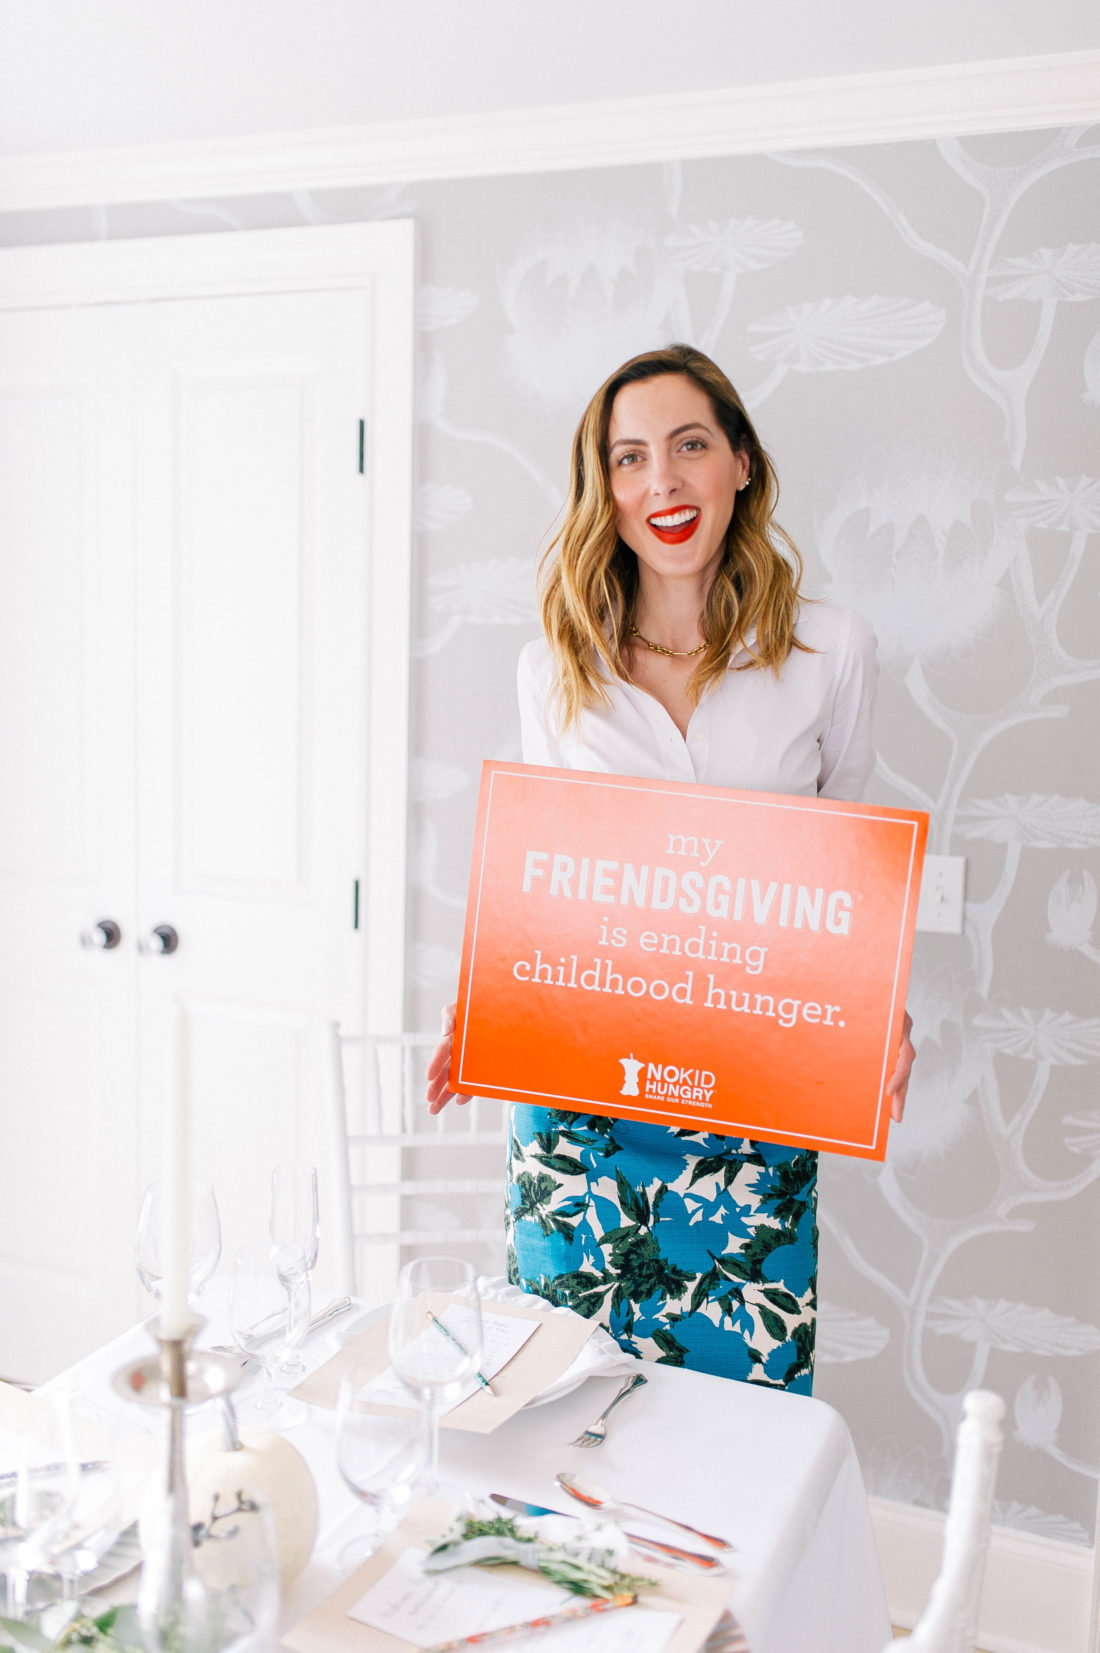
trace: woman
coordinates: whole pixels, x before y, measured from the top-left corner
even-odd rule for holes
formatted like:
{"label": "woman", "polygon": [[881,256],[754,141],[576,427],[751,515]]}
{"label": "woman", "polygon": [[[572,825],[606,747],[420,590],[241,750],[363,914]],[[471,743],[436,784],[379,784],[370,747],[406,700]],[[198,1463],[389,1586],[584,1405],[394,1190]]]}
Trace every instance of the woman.
{"label": "woman", "polygon": [[[606,382],[589,404],[573,440],[571,492],[562,529],[544,559],[541,607],[545,639],[524,648],[518,671],[525,762],[779,793],[857,799],[873,767],[871,728],[876,671],[874,637],[866,623],[844,610],[799,601],[800,558],[772,517],[778,492],[773,469],[731,384],[713,362],[692,347],[677,345],[632,359]],[[637,1355],[806,1393],[812,1385],[817,1257],[816,1153],[784,1146],[516,1104],[512,1111],[508,1209],[510,1277],[527,1289],[596,1317]],[[428,1073],[428,1102],[434,1114],[447,1100],[453,1006]],[[907,1017],[897,1068],[887,1090],[900,1120],[913,1054]]]}

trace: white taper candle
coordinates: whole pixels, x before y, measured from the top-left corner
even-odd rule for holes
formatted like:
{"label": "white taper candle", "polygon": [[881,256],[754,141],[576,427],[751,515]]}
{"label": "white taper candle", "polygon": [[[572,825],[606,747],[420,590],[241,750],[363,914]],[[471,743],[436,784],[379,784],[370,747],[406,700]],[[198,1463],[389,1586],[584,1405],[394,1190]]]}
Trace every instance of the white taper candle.
{"label": "white taper candle", "polygon": [[177,1339],[184,1335],[191,1319],[188,1303],[191,1210],[190,1189],[189,1074],[187,1024],[182,1007],[177,1007],[173,1020],[172,1059],[164,1142],[164,1183],[165,1187],[163,1247],[164,1271],[160,1324],[162,1338]]}

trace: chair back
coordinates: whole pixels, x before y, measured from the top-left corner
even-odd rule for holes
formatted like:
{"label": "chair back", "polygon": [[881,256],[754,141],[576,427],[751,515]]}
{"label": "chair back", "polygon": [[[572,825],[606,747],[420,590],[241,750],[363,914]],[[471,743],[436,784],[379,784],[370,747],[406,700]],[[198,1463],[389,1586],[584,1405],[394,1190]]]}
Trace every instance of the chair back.
{"label": "chair back", "polygon": [[504,1274],[504,1197],[505,1105],[497,1100],[474,1098],[462,1107],[452,1102],[439,1116],[429,1116],[425,1099],[425,1069],[440,1036],[434,1032],[358,1035],[345,1033],[332,1021],[323,1028],[331,1148],[337,1289],[378,1302],[390,1298],[401,1265],[415,1255],[443,1252],[468,1256],[481,1273]]}
{"label": "chair back", "polygon": [[906,1646],[914,1653],[973,1653],[978,1635],[978,1619],[998,1459],[1003,1439],[1001,1424],[1005,1409],[1001,1396],[977,1389],[966,1395],[957,1437],[951,1492],[945,1526],[942,1564],[925,1609]]}

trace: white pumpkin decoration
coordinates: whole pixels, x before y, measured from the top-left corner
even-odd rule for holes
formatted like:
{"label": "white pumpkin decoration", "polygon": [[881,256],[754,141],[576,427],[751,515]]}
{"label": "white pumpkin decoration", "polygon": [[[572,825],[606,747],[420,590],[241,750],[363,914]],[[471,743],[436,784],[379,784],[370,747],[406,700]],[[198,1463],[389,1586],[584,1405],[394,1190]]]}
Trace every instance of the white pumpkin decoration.
{"label": "white pumpkin decoration", "polygon": [[[264,1497],[274,1520],[280,1576],[285,1589],[304,1568],[311,1555],[317,1531],[318,1505],[314,1481],[303,1456],[292,1444],[274,1432],[244,1426],[238,1431],[242,1446],[236,1450],[226,1449],[224,1431],[206,1432],[187,1443],[187,1474],[191,1520],[195,1522],[208,1520],[215,1494],[222,1509],[234,1506],[240,1488]],[[146,1541],[146,1529],[163,1500],[163,1491],[156,1476],[148,1488],[140,1520],[141,1540]]]}

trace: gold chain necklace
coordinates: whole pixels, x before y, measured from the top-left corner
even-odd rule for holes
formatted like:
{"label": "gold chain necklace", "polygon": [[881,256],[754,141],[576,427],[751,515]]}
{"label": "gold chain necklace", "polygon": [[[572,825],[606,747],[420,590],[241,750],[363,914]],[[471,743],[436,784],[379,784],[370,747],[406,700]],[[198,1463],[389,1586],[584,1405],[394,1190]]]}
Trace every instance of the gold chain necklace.
{"label": "gold chain necklace", "polygon": [[674,658],[692,658],[702,653],[709,645],[705,642],[690,651],[679,651],[667,648],[644,637],[633,623],[630,628],[631,634],[635,637],[648,649],[662,656]]}

